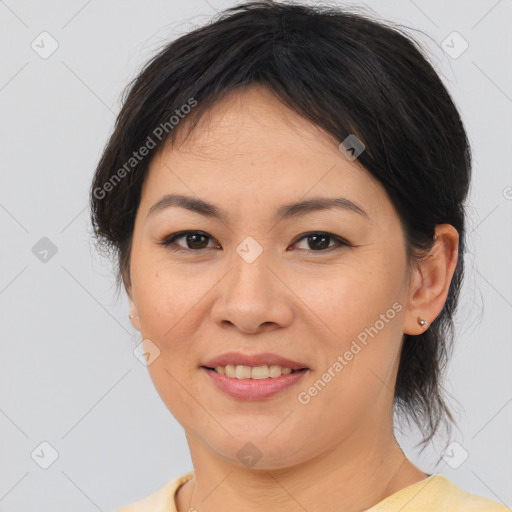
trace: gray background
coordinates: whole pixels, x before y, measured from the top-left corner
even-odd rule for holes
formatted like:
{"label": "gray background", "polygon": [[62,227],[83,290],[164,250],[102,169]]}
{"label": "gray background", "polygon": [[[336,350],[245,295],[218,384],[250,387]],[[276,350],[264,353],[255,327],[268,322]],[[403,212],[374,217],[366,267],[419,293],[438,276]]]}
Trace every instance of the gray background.
{"label": "gray background", "polygon": [[[92,173],[119,111],[119,97],[122,89],[161,44],[205,22],[215,11],[235,4],[218,0],[162,1],[81,0],[36,2],[0,0],[0,38],[3,52],[0,73],[1,164],[0,215],[1,242],[0,249],[0,511],[109,511],[152,493],[172,478],[192,468],[183,430],[160,401],[144,366],[132,355],[140,335],[129,325],[126,297],[115,297],[110,264],[96,253],[90,237],[87,198]],[[454,430],[454,444],[440,465],[434,464],[442,452],[432,444],[421,456],[413,446],[418,433],[403,431],[403,449],[424,471],[442,473],[464,489],[512,506],[512,374],[511,369],[512,247],[512,203],[511,142],[512,82],[510,62],[512,4],[511,0],[402,1],[348,4],[369,6],[376,14],[426,32],[413,32],[425,45],[461,111],[474,151],[474,178],[469,205],[467,273],[457,320],[456,350],[448,374],[447,390],[458,400],[459,430]],[[455,30],[470,44],[459,57],[449,56],[440,45]],[[30,45],[49,51],[51,39],[40,39],[44,30],[59,44],[55,53],[44,59]],[[40,466],[51,462],[52,449],[39,444],[47,441],[59,455],[47,470]],[[462,49],[461,40],[448,39],[452,54]],[[43,237],[47,237],[58,251],[53,253]]]}

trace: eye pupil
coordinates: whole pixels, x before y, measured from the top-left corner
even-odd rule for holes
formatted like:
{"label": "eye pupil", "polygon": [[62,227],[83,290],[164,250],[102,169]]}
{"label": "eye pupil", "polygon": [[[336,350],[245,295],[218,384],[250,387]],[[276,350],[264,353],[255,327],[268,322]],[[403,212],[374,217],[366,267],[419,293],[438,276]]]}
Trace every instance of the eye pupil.
{"label": "eye pupil", "polygon": [[191,234],[187,235],[187,245],[188,245],[190,241],[192,244],[196,244],[197,239],[203,238],[204,239],[202,245],[201,242],[197,242],[200,246],[201,247],[197,247],[197,245],[193,245],[193,248],[197,248],[201,249],[206,247],[208,243],[207,240],[205,243],[206,237],[203,235],[199,234],[195,233],[196,234]]}
{"label": "eye pupil", "polygon": [[330,237],[329,236],[321,235],[312,235],[308,237],[310,240],[314,240],[313,245],[309,244],[311,248],[319,249],[323,249],[328,248],[329,244]]}
{"label": "eye pupil", "polygon": [[[170,248],[174,251],[183,251],[196,252],[201,255],[201,250],[209,248],[209,244],[212,239],[210,235],[201,232],[193,231],[182,231],[164,238],[159,244]],[[325,253],[345,247],[353,247],[352,245],[339,237],[326,232],[311,232],[303,235],[298,242],[303,242],[307,240],[306,245],[310,248],[305,251]],[[213,249],[222,249],[219,243]],[[333,241],[336,243],[334,248],[329,245]],[[181,244],[176,241],[181,239]]]}

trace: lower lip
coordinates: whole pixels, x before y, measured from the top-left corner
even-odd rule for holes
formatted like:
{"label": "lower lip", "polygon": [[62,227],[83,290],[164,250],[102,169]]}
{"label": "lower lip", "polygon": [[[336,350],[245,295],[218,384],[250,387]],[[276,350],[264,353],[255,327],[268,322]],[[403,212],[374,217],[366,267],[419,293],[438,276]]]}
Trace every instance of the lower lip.
{"label": "lower lip", "polygon": [[275,378],[259,379],[241,379],[233,378],[220,374],[213,370],[209,370],[204,367],[200,369],[207,373],[219,390],[234,398],[242,400],[262,400],[270,398],[289,388],[298,382],[308,370],[304,370],[295,372]]}

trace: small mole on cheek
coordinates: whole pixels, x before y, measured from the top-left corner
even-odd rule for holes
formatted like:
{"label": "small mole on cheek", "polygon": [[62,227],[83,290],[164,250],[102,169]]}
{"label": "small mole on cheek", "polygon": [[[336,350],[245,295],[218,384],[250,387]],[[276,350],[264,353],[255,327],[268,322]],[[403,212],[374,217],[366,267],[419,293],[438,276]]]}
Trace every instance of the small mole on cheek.
{"label": "small mole on cheek", "polygon": [[158,278],[158,271],[155,275],[155,278]]}

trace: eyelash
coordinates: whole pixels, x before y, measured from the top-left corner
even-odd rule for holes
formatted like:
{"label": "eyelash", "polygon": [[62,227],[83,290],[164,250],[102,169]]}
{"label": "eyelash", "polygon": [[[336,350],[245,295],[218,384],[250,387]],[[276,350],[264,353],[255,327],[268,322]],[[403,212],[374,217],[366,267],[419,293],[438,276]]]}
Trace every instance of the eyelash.
{"label": "eyelash", "polygon": [[[303,240],[313,236],[323,236],[327,237],[338,244],[338,247],[335,246],[324,249],[317,250],[299,249],[310,252],[323,253],[336,251],[341,249],[344,247],[354,247],[352,244],[340,237],[329,232],[313,231],[302,235],[293,243],[295,244]],[[194,249],[179,247],[171,247],[176,241],[190,234],[199,235],[210,239],[214,238],[201,231],[189,230],[191,231],[183,231],[172,234],[157,243],[175,252],[187,251],[190,252],[199,252],[209,248]]]}

